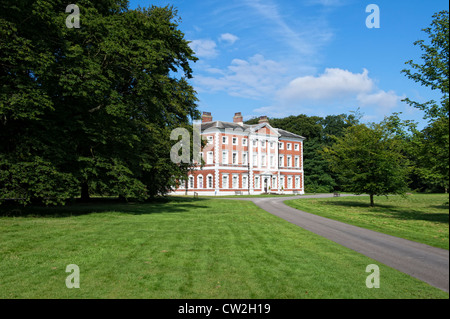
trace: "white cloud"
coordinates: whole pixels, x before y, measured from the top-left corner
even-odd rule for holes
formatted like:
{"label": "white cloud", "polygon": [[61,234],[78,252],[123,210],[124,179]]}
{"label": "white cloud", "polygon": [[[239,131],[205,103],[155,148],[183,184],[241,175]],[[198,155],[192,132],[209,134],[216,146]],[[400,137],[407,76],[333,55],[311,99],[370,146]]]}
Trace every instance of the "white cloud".
{"label": "white cloud", "polygon": [[405,96],[399,96],[392,90],[387,92],[383,90],[379,90],[378,92],[366,94],[366,93],[358,94],[357,99],[360,103],[361,106],[381,106],[379,107],[389,108],[397,106],[399,101],[405,98]]}
{"label": "white cloud", "polygon": [[362,73],[353,73],[349,71],[336,68],[327,68],[324,73],[318,76],[309,76],[299,77],[291,81],[287,86],[287,87],[279,91],[279,98],[292,101],[297,100],[327,100],[352,96],[356,94],[368,93],[373,89],[374,85],[373,80],[369,78],[366,68]]}
{"label": "white cloud", "polygon": [[189,45],[190,45],[191,49],[194,51],[196,56],[202,58],[214,58],[218,55],[218,51],[216,49],[217,45],[216,45],[215,41],[207,39],[198,39],[200,40],[195,40],[191,41]]}
{"label": "white cloud", "polygon": [[261,55],[257,54],[247,60],[237,59],[232,60],[231,64],[225,70],[220,70],[215,68],[207,69],[212,76],[197,75],[193,80],[195,86],[198,91],[216,92],[219,91],[224,91],[232,96],[236,96],[255,99],[266,98],[273,96],[283,81],[283,73],[285,69],[281,64],[272,60],[267,60]]}
{"label": "white cloud", "polygon": [[272,99],[268,101],[271,105],[253,109],[253,113],[275,117],[281,117],[303,113],[304,114],[312,114],[320,116],[325,116],[332,113],[336,114],[347,113],[357,107],[361,107],[365,116],[364,120],[382,119],[386,115],[390,114],[393,110],[399,106],[400,102],[404,97],[396,94],[394,90],[386,91],[377,88],[373,79],[369,77],[369,72],[365,69],[360,73],[354,73],[347,70],[336,68],[327,68],[323,73],[316,76],[311,75],[307,76],[298,77],[291,81],[283,88],[277,91],[276,95]]}
{"label": "white cloud", "polygon": [[234,44],[238,39],[239,41],[239,37],[230,33],[223,33],[225,34],[221,34],[221,36],[219,38],[220,41],[229,43],[230,44]]}

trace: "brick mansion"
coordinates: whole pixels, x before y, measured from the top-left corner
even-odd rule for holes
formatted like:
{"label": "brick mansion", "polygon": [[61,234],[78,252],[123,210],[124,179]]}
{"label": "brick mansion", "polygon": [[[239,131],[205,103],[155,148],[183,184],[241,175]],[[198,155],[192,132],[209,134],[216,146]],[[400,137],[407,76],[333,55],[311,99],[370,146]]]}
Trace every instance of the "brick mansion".
{"label": "brick mansion", "polygon": [[232,122],[218,121],[213,121],[211,113],[203,112],[200,132],[202,139],[207,140],[207,145],[202,149],[201,156],[203,165],[198,165],[173,193],[184,194],[216,195],[254,194],[269,193],[304,194],[303,160],[303,143],[306,138],[281,129],[273,128],[265,115],[259,118],[259,124],[249,125],[243,123],[243,115],[236,112]]}

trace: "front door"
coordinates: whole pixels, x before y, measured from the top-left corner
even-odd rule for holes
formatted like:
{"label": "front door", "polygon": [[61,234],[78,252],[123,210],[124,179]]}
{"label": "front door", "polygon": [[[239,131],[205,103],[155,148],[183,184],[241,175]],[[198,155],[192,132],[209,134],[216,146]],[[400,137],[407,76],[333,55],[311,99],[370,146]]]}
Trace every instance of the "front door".
{"label": "front door", "polygon": [[268,191],[268,178],[266,178],[268,177],[264,178],[264,192],[267,193]]}

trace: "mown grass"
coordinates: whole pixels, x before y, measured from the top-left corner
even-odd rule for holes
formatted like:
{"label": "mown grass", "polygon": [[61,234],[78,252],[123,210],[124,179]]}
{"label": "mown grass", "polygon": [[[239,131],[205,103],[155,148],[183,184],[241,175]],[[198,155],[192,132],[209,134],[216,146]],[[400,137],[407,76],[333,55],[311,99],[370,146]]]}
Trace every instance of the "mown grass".
{"label": "mown grass", "polygon": [[[32,207],[16,210],[0,206],[0,298],[163,298],[188,299],[204,298],[211,299],[234,298],[281,299],[326,298],[449,298],[447,293],[280,219],[262,210],[250,202],[212,199],[171,198],[168,202],[140,204],[136,203],[122,204],[103,202],[87,204],[74,204],[66,207],[52,208]],[[369,263],[380,266],[380,289],[366,288],[366,267]],[[80,289],[68,289],[64,283],[68,274],[65,270],[70,263],[80,267]]]}
{"label": "mown grass", "polygon": [[294,208],[361,227],[441,248],[449,249],[449,199],[448,194],[410,194],[405,197],[399,196],[377,197],[375,201],[375,207],[370,207],[368,197],[347,197],[312,199],[298,199],[285,201],[286,204]]}

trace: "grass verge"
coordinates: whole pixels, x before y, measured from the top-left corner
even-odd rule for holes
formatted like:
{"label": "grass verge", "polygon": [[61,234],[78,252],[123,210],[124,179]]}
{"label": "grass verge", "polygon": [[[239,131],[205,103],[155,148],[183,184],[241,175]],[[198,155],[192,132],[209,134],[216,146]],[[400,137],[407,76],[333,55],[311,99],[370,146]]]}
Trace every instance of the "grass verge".
{"label": "grass verge", "polygon": [[399,196],[380,197],[375,199],[375,207],[370,207],[368,197],[345,197],[314,199],[306,199],[286,200],[285,204],[300,210],[361,227],[441,248],[449,249],[449,199],[448,194],[412,194],[405,197]]}

